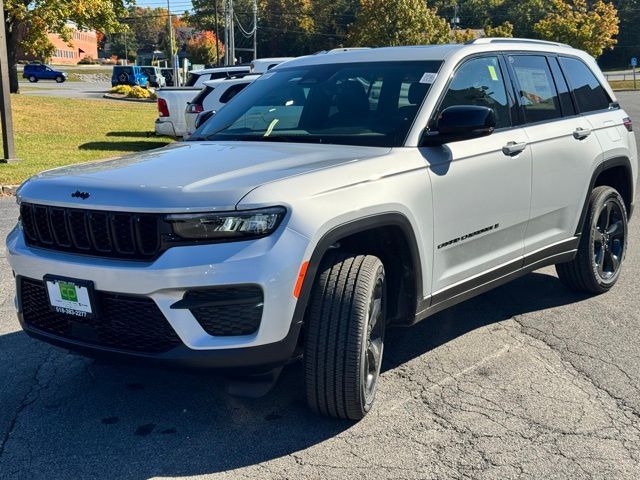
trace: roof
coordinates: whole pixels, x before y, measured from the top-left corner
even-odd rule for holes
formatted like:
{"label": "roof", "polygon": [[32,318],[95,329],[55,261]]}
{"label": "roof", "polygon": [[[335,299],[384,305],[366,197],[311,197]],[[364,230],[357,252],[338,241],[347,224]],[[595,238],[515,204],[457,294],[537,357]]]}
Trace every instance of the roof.
{"label": "roof", "polygon": [[400,61],[440,60],[457,59],[473,53],[478,53],[496,51],[520,51],[563,52],[581,56],[588,55],[565,44],[529,39],[503,38],[479,38],[465,44],[452,44],[417,46],[387,47],[341,51],[333,51],[329,57],[326,52],[290,60],[285,66],[289,67],[329,63]]}

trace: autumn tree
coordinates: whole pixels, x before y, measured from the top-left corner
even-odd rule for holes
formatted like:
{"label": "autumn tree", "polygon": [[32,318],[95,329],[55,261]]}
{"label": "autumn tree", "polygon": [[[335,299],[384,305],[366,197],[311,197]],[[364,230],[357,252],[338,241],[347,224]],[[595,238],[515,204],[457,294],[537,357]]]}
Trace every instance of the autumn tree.
{"label": "autumn tree", "polygon": [[440,43],[445,43],[449,41],[450,29],[446,20],[438,16],[434,9],[429,8],[423,0],[360,0],[360,5],[354,26],[349,33],[348,40],[349,44],[355,46],[369,46],[373,47],[384,46],[416,45]]}
{"label": "autumn tree", "polygon": [[451,40],[455,43],[465,43],[472,40],[476,38],[475,33],[469,29],[463,30],[452,30],[451,35]]}
{"label": "autumn tree", "polygon": [[616,8],[610,3],[606,3],[602,0],[598,0],[589,4],[584,0],[552,0],[552,7],[548,14],[534,26],[534,30],[539,34],[541,38],[566,43],[572,46],[586,51],[596,58],[605,50],[612,48],[618,41],[614,38],[619,30],[619,21]]}
{"label": "autumn tree", "polygon": [[122,25],[118,21],[118,17],[126,15],[126,7],[132,0],[4,0],[5,20],[10,81],[10,89],[14,94],[19,91],[17,68],[17,55],[19,49],[29,54],[45,58],[53,54],[54,48],[48,38],[47,33],[55,33],[61,36],[67,42],[72,43],[72,30],[68,28],[67,21],[73,21],[80,28],[98,29],[104,31],[118,31],[122,29]]}
{"label": "autumn tree", "polygon": [[[215,35],[213,32],[207,31],[187,41],[186,49],[189,60],[193,63],[197,64],[214,65],[218,64],[220,59],[224,54],[224,46]],[[217,57],[219,53],[220,58]]]}
{"label": "autumn tree", "polygon": [[494,27],[490,24],[486,24],[484,28],[484,33],[486,37],[497,37],[508,38],[513,37],[513,33],[514,27],[510,22],[507,21],[503,23]]}

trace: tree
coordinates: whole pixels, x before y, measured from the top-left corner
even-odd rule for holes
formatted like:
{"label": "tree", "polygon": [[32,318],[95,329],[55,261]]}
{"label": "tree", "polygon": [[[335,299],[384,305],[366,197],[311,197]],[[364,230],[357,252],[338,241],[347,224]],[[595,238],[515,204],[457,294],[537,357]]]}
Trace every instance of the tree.
{"label": "tree", "polygon": [[619,32],[619,21],[616,8],[612,4],[606,3],[602,0],[597,0],[590,5],[584,0],[552,0],[552,7],[548,14],[534,26],[534,30],[539,34],[541,38],[567,43],[575,47],[586,51],[595,57],[600,56],[604,50],[612,48],[618,41],[613,37]]}
{"label": "tree", "polygon": [[19,47],[26,53],[45,58],[52,55],[54,47],[47,37],[47,33],[56,33],[69,43],[72,39],[72,32],[67,26],[67,21],[74,21],[79,28],[98,29],[104,31],[121,31],[122,27],[117,18],[126,15],[126,6],[133,0],[4,0],[5,17],[10,83],[10,91],[16,94],[19,90],[17,67],[17,56]]}
{"label": "tree", "polygon": [[508,38],[513,37],[513,33],[514,27],[510,22],[507,21],[502,24],[495,27],[490,24],[485,25],[484,32],[486,37],[497,37]]}
{"label": "tree", "polygon": [[114,33],[110,34],[109,46],[110,54],[116,56],[121,59],[127,59],[131,62],[135,61],[137,56],[138,46],[136,35],[129,29],[122,32]]}
{"label": "tree", "polygon": [[217,56],[218,51],[221,58],[224,54],[224,46],[217,38],[213,32],[207,31],[187,41],[186,49],[189,60],[193,63],[198,64],[213,65],[218,64],[220,59]]}
{"label": "tree", "polygon": [[464,30],[451,30],[451,38],[454,43],[465,43],[472,40],[476,38],[475,33],[469,29]]}
{"label": "tree", "polygon": [[348,41],[351,46],[369,46],[374,47],[383,46],[415,45],[441,43],[449,42],[450,29],[446,20],[438,16],[434,9],[430,9],[423,0],[360,0],[360,6],[354,26],[349,32]]}

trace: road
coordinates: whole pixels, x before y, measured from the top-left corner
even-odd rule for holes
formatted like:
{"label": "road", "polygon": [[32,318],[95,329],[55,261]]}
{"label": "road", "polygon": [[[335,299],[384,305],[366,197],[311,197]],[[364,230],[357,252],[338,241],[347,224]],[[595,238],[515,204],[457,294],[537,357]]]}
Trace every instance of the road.
{"label": "road", "polygon": [[20,93],[26,95],[38,95],[71,98],[102,98],[104,94],[111,88],[110,82],[101,81],[97,82],[70,81],[59,84],[53,81],[43,81],[35,83],[30,83],[27,81],[20,81]]}
{"label": "road", "polygon": [[[138,480],[154,477],[183,478],[259,478],[263,479],[370,478],[434,479],[452,478],[635,479],[640,477],[640,304],[640,220],[631,221],[628,256],[618,286],[606,295],[591,298],[564,290],[551,267],[543,269],[433,317],[411,329],[394,329],[389,332],[382,377],[376,407],[364,420],[356,424],[315,417],[305,407],[298,365],[286,370],[275,390],[260,400],[247,400],[226,396],[220,379],[208,374],[117,367],[84,359],[35,341],[20,332],[13,308],[13,280],[0,247],[0,479],[49,479],[68,478]],[[10,199],[0,201],[0,236],[6,235],[18,212]],[[640,96],[622,92],[619,100],[635,118],[640,118]]]}

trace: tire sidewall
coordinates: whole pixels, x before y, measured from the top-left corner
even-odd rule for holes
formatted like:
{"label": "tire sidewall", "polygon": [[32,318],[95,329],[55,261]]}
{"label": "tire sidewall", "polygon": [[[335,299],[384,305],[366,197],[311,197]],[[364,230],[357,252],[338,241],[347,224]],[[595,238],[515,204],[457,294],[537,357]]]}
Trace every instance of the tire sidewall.
{"label": "tire sidewall", "polygon": [[369,412],[375,400],[384,351],[384,339],[386,328],[382,329],[382,342],[380,354],[380,365],[378,365],[377,370],[374,387],[369,397],[366,392],[367,384],[366,386],[367,373],[365,370],[365,359],[367,352],[367,345],[368,329],[371,319],[368,313],[376,286],[378,281],[382,280],[382,300],[381,304],[382,314],[381,322],[386,326],[386,278],[383,264],[379,263],[372,281],[369,287],[367,302],[367,315],[362,330],[360,354],[360,380],[361,406],[364,413]]}
{"label": "tire sidewall", "polygon": [[32,83],[36,83],[38,80],[36,76],[32,75],[27,79]]}
{"label": "tire sidewall", "polygon": [[[590,263],[589,268],[594,282],[604,291],[608,290],[615,284],[619,277],[622,268],[622,264],[626,255],[628,239],[628,234],[627,211],[623,200],[616,190],[610,188],[602,195],[597,197],[591,207],[592,211],[588,232],[588,256]],[[620,258],[620,265],[614,275],[609,279],[603,279],[599,274],[596,266],[593,260],[595,255],[594,236],[601,211],[604,205],[611,200],[615,201],[618,205],[623,213],[622,220],[624,227],[624,235],[623,249]]]}

